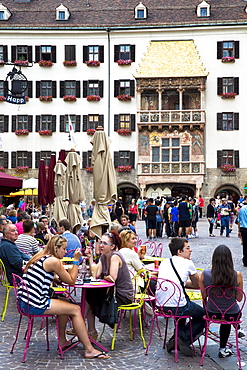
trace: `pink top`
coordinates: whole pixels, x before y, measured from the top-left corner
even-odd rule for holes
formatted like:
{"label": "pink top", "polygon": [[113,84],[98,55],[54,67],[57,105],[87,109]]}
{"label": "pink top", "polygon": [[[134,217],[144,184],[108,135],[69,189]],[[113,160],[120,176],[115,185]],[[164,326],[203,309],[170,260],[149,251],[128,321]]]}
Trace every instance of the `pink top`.
{"label": "pink top", "polygon": [[138,212],[138,206],[136,205],[130,205],[129,208],[129,212],[133,214],[137,214]]}
{"label": "pink top", "polygon": [[26,201],[25,203],[24,201],[21,205],[21,207],[20,207],[23,212],[26,211],[27,205]]}
{"label": "pink top", "polygon": [[18,235],[25,233],[24,232],[23,225],[23,221],[19,222],[14,225],[17,227]]}

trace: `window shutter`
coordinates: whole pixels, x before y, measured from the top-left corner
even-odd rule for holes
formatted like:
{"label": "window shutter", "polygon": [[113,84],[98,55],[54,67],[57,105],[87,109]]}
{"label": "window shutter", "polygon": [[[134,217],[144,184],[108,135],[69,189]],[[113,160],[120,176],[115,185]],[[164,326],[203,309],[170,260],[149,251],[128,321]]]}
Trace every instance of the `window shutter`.
{"label": "window shutter", "polygon": [[75,45],[65,45],[65,60],[69,61],[73,60],[76,60],[75,51]]}
{"label": "window shutter", "polygon": [[83,46],[83,62],[84,64],[87,60],[88,62],[89,57],[88,46]]}
{"label": "window shutter", "polygon": [[65,132],[65,116],[60,115],[60,132]]}
{"label": "window shutter", "polygon": [[104,63],[104,46],[99,46],[99,61],[102,63]]}
{"label": "window shutter", "polygon": [[117,62],[119,59],[120,50],[120,46],[118,45],[114,45],[114,62]]}
{"label": "window shutter", "polygon": [[132,166],[132,168],[135,168],[135,152],[134,151],[130,151],[129,154],[130,162],[130,166]]}
{"label": "window shutter", "polygon": [[56,46],[51,46],[51,61],[54,63],[56,63]]}
{"label": "window shutter", "polygon": [[28,131],[31,132],[33,131],[33,116],[32,115],[28,115]]}
{"label": "window shutter", "polygon": [[234,80],[234,91],[238,96],[239,92],[239,77],[235,77]]}
{"label": "window shutter", "polygon": [[130,58],[134,63],[135,61],[135,45],[130,45]]}
{"label": "window shutter", "polygon": [[217,59],[221,59],[223,55],[223,42],[217,42]]}
{"label": "window shutter", "polygon": [[88,124],[87,126],[88,120],[88,116],[87,115],[83,115],[83,132],[86,132],[87,130],[87,128]]}
{"label": "window shutter", "polygon": [[238,167],[239,169],[239,150],[235,150],[237,151],[234,151],[234,162],[236,163],[234,163],[237,169]]}
{"label": "window shutter", "polygon": [[221,113],[217,113],[217,130],[222,130],[223,128],[223,114]]}
{"label": "window shutter", "polygon": [[39,97],[41,94],[41,88],[40,90],[41,85],[40,81],[36,81],[36,98],[40,98]]}
{"label": "window shutter", "polygon": [[114,115],[114,131],[117,131],[119,128],[119,115]]}
{"label": "window shutter", "polygon": [[239,57],[239,41],[235,41],[234,44],[234,56],[237,60]]}
{"label": "window shutter", "polygon": [[75,131],[76,132],[80,132],[81,130],[81,116],[80,115],[76,115]]}
{"label": "window shutter", "polygon": [[80,87],[80,81],[76,81],[76,97],[79,98],[80,98],[81,94]]}
{"label": "window shutter", "polygon": [[102,99],[103,97],[103,81],[99,81],[99,95]]}
{"label": "window shutter", "polygon": [[131,131],[135,131],[135,127],[136,119],[135,114],[131,114],[130,117],[131,126],[130,124]]}
{"label": "window shutter", "polygon": [[88,85],[88,81],[83,81],[83,98],[86,98],[87,97]]}
{"label": "window shutter", "polygon": [[39,168],[40,163],[41,153],[39,152],[35,152],[35,168]]}
{"label": "window shutter", "polygon": [[8,93],[8,81],[4,81],[4,95],[5,97]]}
{"label": "window shutter", "polygon": [[114,80],[114,97],[117,97],[119,95],[120,89],[120,81],[118,80]]}
{"label": "window shutter", "polygon": [[17,47],[15,46],[11,46],[11,62],[14,62],[16,59],[16,55]]}
{"label": "window shutter", "polygon": [[217,78],[217,95],[221,95],[219,94],[223,93],[223,79],[221,78]]}
{"label": "window shutter", "polygon": [[133,98],[135,95],[135,81],[134,80],[130,80],[130,94]]}
{"label": "window shutter", "polygon": [[60,98],[64,98],[63,97],[65,94],[64,85],[65,87],[65,81],[60,81]]}
{"label": "window shutter", "polygon": [[28,60],[31,64],[33,62],[32,51],[32,46],[28,46]]}
{"label": "window shutter", "polygon": [[115,168],[119,166],[119,152],[114,152],[114,166]]}
{"label": "window shutter", "polygon": [[41,116],[38,116],[37,114],[36,119],[36,123],[35,130],[37,133],[40,129],[40,126]]}
{"label": "window shutter", "polygon": [[222,164],[222,151],[217,151],[217,168],[220,168]]}
{"label": "window shutter", "polygon": [[8,152],[4,152],[3,155],[3,164],[4,168],[8,168]]}
{"label": "window shutter", "polygon": [[32,98],[33,96],[33,83],[32,81],[28,81],[28,87],[25,93],[29,98]]}
{"label": "window shutter", "polygon": [[52,132],[56,132],[56,115],[52,115]]}
{"label": "window shutter", "polygon": [[234,116],[234,130],[239,130],[239,113],[234,113],[233,118]]}
{"label": "window shutter", "polygon": [[99,115],[99,125],[103,127],[104,129],[104,115]]}
{"label": "window shutter", "polygon": [[6,63],[8,60],[8,54],[7,45],[4,45],[3,48],[3,59]]}
{"label": "window shutter", "polygon": [[52,97],[55,98],[57,97],[57,94],[56,81],[52,81]]}
{"label": "window shutter", "polygon": [[82,152],[82,168],[84,168],[84,170],[87,166],[87,152]]}
{"label": "window shutter", "polygon": [[15,168],[16,167],[17,157],[17,153],[15,152],[11,152],[11,168]]}
{"label": "window shutter", "polygon": [[15,132],[16,128],[16,116],[12,116],[12,132]]}
{"label": "window shutter", "polygon": [[4,118],[4,131],[6,134],[9,130],[9,116],[5,115]]}
{"label": "window shutter", "polygon": [[32,168],[32,152],[28,152],[27,155],[27,166],[30,168]]}
{"label": "window shutter", "polygon": [[41,47],[39,46],[35,46],[35,62],[37,63],[41,60],[40,55],[41,57],[40,49],[41,51]]}

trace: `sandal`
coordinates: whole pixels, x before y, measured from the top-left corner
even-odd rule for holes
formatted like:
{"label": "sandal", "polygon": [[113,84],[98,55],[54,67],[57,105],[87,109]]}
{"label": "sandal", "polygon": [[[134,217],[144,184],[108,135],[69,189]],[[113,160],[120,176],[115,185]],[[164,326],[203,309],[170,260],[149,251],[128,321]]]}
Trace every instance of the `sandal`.
{"label": "sandal", "polygon": [[210,234],[209,237],[215,237],[215,235],[214,234]]}
{"label": "sandal", "polygon": [[[107,359],[111,357],[108,355],[107,354],[105,351],[103,351],[98,354],[94,356],[85,356],[85,359]],[[100,356],[104,356],[105,357],[100,357]]]}
{"label": "sandal", "polygon": [[71,329],[66,330],[66,334],[69,335],[71,335],[76,336],[76,332],[75,334],[74,328],[69,328]]}

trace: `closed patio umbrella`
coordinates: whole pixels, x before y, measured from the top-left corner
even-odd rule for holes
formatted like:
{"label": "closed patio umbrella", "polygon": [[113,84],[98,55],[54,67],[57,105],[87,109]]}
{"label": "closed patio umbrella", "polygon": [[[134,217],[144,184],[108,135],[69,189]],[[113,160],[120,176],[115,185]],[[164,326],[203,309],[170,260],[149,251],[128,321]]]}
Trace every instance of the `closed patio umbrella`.
{"label": "closed patio umbrella", "polygon": [[110,216],[108,209],[109,204],[115,203],[117,197],[116,176],[111,155],[110,154],[110,139],[106,135],[102,128],[98,127],[91,141],[92,146],[93,144],[92,155],[92,161],[94,185],[94,198],[96,202],[93,213],[91,223],[91,230],[96,236],[101,237],[102,235],[102,226],[109,227],[110,223],[111,223]]}
{"label": "closed patio umbrella", "polygon": [[65,179],[65,190],[64,199],[70,200],[69,201],[68,209],[67,213],[67,217],[71,224],[72,229],[76,229],[77,232],[81,226],[83,219],[81,213],[81,207],[77,204],[85,199],[84,191],[82,184],[80,166],[81,161],[81,157],[72,149],[71,150],[66,157],[65,161],[67,164]]}
{"label": "closed patio umbrella", "polygon": [[54,180],[54,188],[55,196],[54,203],[53,216],[56,222],[58,223],[58,221],[62,219],[67,218],[67,210],[68,206],[66,201],[63,201],[63,195],[64,191],[65,179],[66,166],[59,160],[56,164],[54,168],[55,177]]}
{"label": "closed patio umbrella", "polygon": [[38,201],[41,206],[43,206],[47,204],[46,199],[46,175],[45,164],[43,159],[40,160],[38,179]]}

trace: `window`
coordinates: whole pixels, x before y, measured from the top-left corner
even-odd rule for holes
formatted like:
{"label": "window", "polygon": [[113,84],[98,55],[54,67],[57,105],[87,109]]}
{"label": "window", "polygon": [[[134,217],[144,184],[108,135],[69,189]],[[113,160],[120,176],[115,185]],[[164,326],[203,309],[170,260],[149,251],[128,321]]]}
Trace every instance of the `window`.
{"label": "window", "polygon": [[229,93],[233,92],[238,95],[239,93],[239,79],[238,77],[232,78],[234,77],[226,77],[224,78],[218,78],[217,81],[218,85],[217,90],[217,94],[220,95],[221,95],[225,93]]}
{"label": "window", "polygon": [[99,123],[99,116],[97,115],[89,115],[88,118],[88,128],[91,129],[96,129],[98,127]]}
{"label": "window", "polygon": [[221,42],[217,42],[217,59],[220,59],[224,57],[233,57],[236,59],[240,58],[239,57],[239,41],[219,41]]}
{"label": "window", "polygon": [[200,8],[200,16],[203,17],[207,16],[207,8]]}
{"label": "window", "polygon": [[63,21],[68,20],[70,16],[70,12],[69,12],[68,8],[67,8],[62,4],[56,8],[56,20],[59,21]]}
{"label": "window", "polygon": [[239,152],[238,150],[234,150],[230,149],[232,150],[225,150],[217,151],[217,167],[219,168],[223,165],[227,164],[234,165],[238,168],[239,168]]}
{"label": "window", "polygon": [[17,46],[11,46],[11,61],[13,62],[16,60],[27,60],[31,63],[33,61],[32,52],[32,46],[23,46],[19,45]]}
{"label": "window", "polygon": [[0,81],[0,96],[6,96],[7,92],[7,86],[5,82],[6,81]]}
{"label": "window", "polygon": [[9,131],[8,126],[9,128],[9,116],[5,115],[0,115],[0,133],[5,133],[3,132],[7,133]]}
{"label": "window", "polygon": [[129,151],[121,151],[117,152],[114,152],[114,165],[115,167],[122,166],[130,166],[134,167],[135,165],[135,152]]}
{"label": "window", "polygon": [[0,167],[8,168],[8,152],[0,151]]}
{"label": "window", "polygon": [[202,1],[197,7],[197,8],[196,12],[198,17],[209,17],[210,15],[210,6],[206,1]]}
{"label": "window", "polygon": [[239,113],[217,113],[217,130],[230,131],[235,130],[239,130]]}
{"label": "window", "polygon": [[85,63],[87,61],[98,61],[101,63],[105,62],[104,61],[104,46],[94,45],[90,45],[88,46],[83,46],[83,63]]}
{"label": "window", "polygon": [[52,128],[52,116],[50,115],[42,115],[41,118],[41,130],[51,130]]}
{"label": "window", "polygon": [[125,94],[134,97],[135,93],[135,87],[134,80],[115,80],[114,83],[114,97],[116,97],[119,95]]}
{"label": "window", "polygon": [[35,46],[35,60],[37,64],[40,60],[45,60],[50,61],[54,63],[56,63],[56,46],[46,45],[42,45],[44,46]]}
{"label": "window", "polygon": [[41,81],[41,96],[47,96],[52,95],[52,81]]}
{"label": "window", "polygon": [[152,162],[160,162],[160,147],[153,147],[152,150]]}
{"label": "window", "polygon": [[65,81],[65,95],[76,95],[76,82],[74,81]]}
{"label": "window", "polygon": [[17,117],[17,130],[29,129],[28,128],[28,116],[26,115],[20,115],[18,116]]}
{"label": "window", "polygon": [[78,97],[76,98],[80,98],[80,81],[60,81],[60,98],[62,98],[66,95],[72,95]]}
{"label": "window", "polygon": [[40,160],[43,159],[44,161],[45,166],[49,166],[52,153],[53,154],[55,154],[55,152],[49,151],[41,151],[39,152],[35,152],[35,168],[39,168],[40,164]]}
{"label": "window", "polygon": [[33,116],[29,115],[19,115],[15,116],[12,116],[12,132],[14,132],[17,130],[21,130],[26,129],[30,132],[32,132],[33,124]]}
{"label": "window", "polygon": [[18,46],[17,49],[17,59],[20,60],[27,60],[28,58],[28,47],[26,46]]}
{"label": "window", "polygon": [[79,115],[69,114],[71,115],[61,115],[60,118],[60,132],[69,132],[69,117],[70,117],[74,131],[75,132],[80,132],[81,130],[81,116]]}
{"label": "window", "polygon": [[18,151],[17,154],[17,166],[27,166],[27,164],[28,152],[26,151]]}
{"label": "window", "polygon": [[0,11],[0,20],[4,20],[4,11]]}
{"label": "window", "polygon": [[65,60],[68,61],[76,60],[76,49],[75,45],[65,45]]}
{"label": "window", "polygon": [[135,114],[129,114],[121,113],[123,114],[115,115],[114,116],[114,131],[116,131],[119,129],[130,129],[131,131],[135,131]]}
{"label": "window", "polygon": [[0,4],[0,20],[8,20],[10,18],[11,14],[7,7],[5,7],[1,2]]}
{"label": "window", "polygon": [[69,123],[70,125],[69,116],[72,124],[73,129],[75,132],[76,116],[74,115],[65,115],[65,132],[69,132]]}
{"label": "window", "polygon": [[130,129],[130,115],[120,115],[119,118],[119,128],[122,129]]}
{"label": "window", "polygon": [[37,132],[41,130],[52,130],[52,132],[56,132],[56,115],[43,115],[39,116],[36,116],[36,124],[35,131]]}
{"label": "window", "polygon": [[135,8],[135,19],[146,19],[147,17],[147,9],[145,5],[144,5],[140,2]]}
{"label": "window", "polygon": [[41,96],[51,96],[54,98],[58,97],[57,96],[56,85],[56,81],[45,80],[43,81],[36,81],[36,98],[38,98]]}
{"label": "window", "polygon": [[32,168],[32,152],[24,151],[19,151],[15,152],[11,152],[11,168],[14,168],[18,166],[27,166],[30,168]]}
{"label": "window", "polygon": [[161,147],[152,147],[152,162],[189,162],[190,160],[190,146],[185,145],[181,145],[181,143],[180,138],[163,138],[161,142]]}
{"label": "window", "polygon": [[82,168],[84,168],[84,169],[88,167],[91,167],[92,165],[92,151],[86,151],[88,152],[83,152],[82,155]]}
{"label": "window", "polygon": [[125,44],[127,45],[114,45],[114,62],[116,62],[121,59],[124,60],[132,60],[132,62],[135,62],[135,45],[131,45]]}
{"label": "window", "polygon": [[88,114],[90,115],[83,115],[83,130],[84,132],[88,130],[86,129],[95,129],[99,126],[105,127],[104,126],[104,116],[102,115],[92,114]]}
{"label": "window", "polygon": [[65,11],[59,11],[59,18],[58,16],[59,20],[65,20]]}
{"label": "window", "polygon": [[7,62],[8,60],[8,58],[7,45],[0,45],[0,60],[3,61]]}
{"label": "window", "polygon": [[83,81],[83,97],[85,98],[89,95],[98,95],[101,97],[103,97],[103,81],[93,80],[89,81]]}

